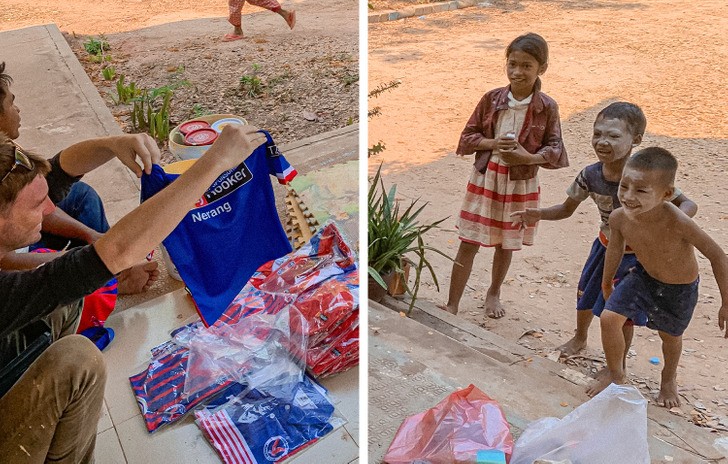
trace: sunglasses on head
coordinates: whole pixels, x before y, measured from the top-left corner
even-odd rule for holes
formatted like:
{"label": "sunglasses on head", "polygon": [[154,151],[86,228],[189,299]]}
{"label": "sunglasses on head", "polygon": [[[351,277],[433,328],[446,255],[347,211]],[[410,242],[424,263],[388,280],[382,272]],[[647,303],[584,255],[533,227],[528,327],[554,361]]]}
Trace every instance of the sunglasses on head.
{"label": "sunglasses on head", "polygon": [[34,170],[34,165],[32,161],[18,146],[14,145],[14,163],[8,172],[0,180],[0,184],[16,169],[21,166],[30,171]]}

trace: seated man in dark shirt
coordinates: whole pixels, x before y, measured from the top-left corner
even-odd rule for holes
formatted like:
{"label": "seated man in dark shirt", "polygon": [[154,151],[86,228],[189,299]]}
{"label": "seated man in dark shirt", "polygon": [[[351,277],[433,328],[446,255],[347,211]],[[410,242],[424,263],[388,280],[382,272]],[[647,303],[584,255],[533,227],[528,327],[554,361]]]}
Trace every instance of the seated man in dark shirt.
{"label": "seated man in dark shirt", "polygon": [[[92,244],[73,249],[35,269],[23,271],[0,271],[0,369],[6,368],[8,362],[26,349],[25,330],[42,320],[47,323],[54,342],[35,359],[8,391],[0,397],[0,454],[3,462],[56,462],[83,463],[92,461],[98,420],[101,412],[106,377],[104,359],[94,344],[83,336],[73,335],[80,310],[79,300],[100,287],[112,277],[140,261],[171,232],[220,174],[238,165],[267,139],[253,126],[226,126],[214,144],[201,158],[172,184],[132,211]],[[49,162],[19,148],[3,134],[0,138],[0,258],[40,239],[43,219],[56,208],[49,198],[50,193],[65,189],[81,176],[116,156],[127,166],[134,164],[139,171],[151,172],[152,163],[158,163],[160,156],[158,148],[148,136],[136,150],[104,153],[86,150],[64,150]]]}
{"label": "seated man in dark shirt", "polygon": [[[42,240],[31,245],[56,250],[64,249],[68,243],[72,248],[96,241],[109,227],[101,200],[93,188],[82,182],[74,182],[67,189],[57,192],[50,192],[50,197],[57,207],[53,212],[44,218]],[[92,139],[74,145],[66,149],[93,152],[105,159],[111,159],[118,153],[150,149],[143,146],[148,143],[147,138],[141,134],[125,135]],[[5,73],[5,63],[0,61],[0,130],[15,141],[20,135],[19,131],[21,124],[20,110],[10,89],[11,77]],[[147,290],[158,277],[157,262],[143,262],[134,265],[120,273],[117,279],[120,294],[138,293]],[[31,269],[56,257],[55,253],[32,254],[18,253],[6,255],[0,264],[5,269]],[[141,169],[136,163],[126,164],[137,176],[141,176]]]}

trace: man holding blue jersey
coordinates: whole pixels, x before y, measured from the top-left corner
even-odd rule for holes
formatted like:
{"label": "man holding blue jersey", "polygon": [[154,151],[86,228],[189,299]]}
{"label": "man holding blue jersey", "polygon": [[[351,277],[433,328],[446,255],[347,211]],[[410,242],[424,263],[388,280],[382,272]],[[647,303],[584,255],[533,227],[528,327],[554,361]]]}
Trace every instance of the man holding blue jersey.
{"label": "man holding blue jersey", "polygon": [[[20,369],[22,373],[0,396],[0,455],[3,461],[16,463],[55,462],[84,463],[93,461],[97,422],[100,415],[106,379],[104,359],[94,344],[85,337],[73,334],[74,322],[80,312],[79,300],[103,285],[112,277],[139,262],[174,229],[220,174],[238,165],[267,139],[252,126],[226,126],[216,141],[200,159],[174,182],[128,214],[93,243],[73,249],[35,269],[23,271],[0,270],[0,370],[5,370],[29,352],[27,329],[42,320],[47,322],[52,343],[43,349],[33,350],[29,365]],[[121,152],[108,152],[103,156],[88,150],[64,150],[50,162],[13,144],[11,136],[0,136],[0,260],[15,250],[40,240],[43,221],[56,208],[48,196],[72,185],[77,179],[115,156],[135,171],[149,173],[161,156],[155,143],[146,136],[139,136],[136,146]],[[8,84],[0,78],[0,86],[6,93]]]}

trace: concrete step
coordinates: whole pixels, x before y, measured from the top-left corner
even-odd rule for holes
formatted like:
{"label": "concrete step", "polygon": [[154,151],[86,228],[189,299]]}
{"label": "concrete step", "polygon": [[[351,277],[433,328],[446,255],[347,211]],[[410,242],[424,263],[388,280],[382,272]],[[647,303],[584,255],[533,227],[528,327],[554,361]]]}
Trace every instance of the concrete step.
{"label": "concrete step", "polygon": [[[511,431],[517,438],[527,424],[542,417],[562,417],[589,399],[584,392],[584,386],[572,380],[565,366],[534,355],[527,350],[488,331],[439,309],[429,302],[418,301],[411,318],[403,317],[399,311],[407,305],[386,300],[395,310],[369,300],[369,463],[377,463],[383,456],[404,417],[421,412],[433,406],[453,391],[474,384],[501,405],[511,426]],[[652,462],[676,462],[693,463],[717,461],[722,457],[712,446],[715,436],[662,408],[650,405],[648,409],[648,427],[649,445]]]}

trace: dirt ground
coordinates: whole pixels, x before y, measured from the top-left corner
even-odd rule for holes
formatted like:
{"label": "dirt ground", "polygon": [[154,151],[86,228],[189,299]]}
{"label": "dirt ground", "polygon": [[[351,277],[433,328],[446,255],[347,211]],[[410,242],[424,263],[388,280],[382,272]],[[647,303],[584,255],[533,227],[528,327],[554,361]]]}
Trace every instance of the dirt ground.
{"label": "dirt ground", "polygon": [[[540,32],[550,44],[550,66],[543,77],[544,91],[559,102],[565,141],[571,165],[558,171],[540,171],[542,206],[563,202],[566,189],[581,168],[596,161],[590,142],[593,121],[598,111],[612,101],[625,100],[640,104],[648,118],[647,131],[642,147],[657,145],[670,149],[680,159],[678,186],[700,206],[695,219],[724,249],[728,251],[728,189],[723,177],[728,164],[728,108],[725,104],[725,68],[728,61],[728,40],[722,32],[728,27],[728,15],[722,1],[650,0],[628,2],[596,1],[526,1],[484,2],[475,7],[369,26],[369,89],[398,78],[402,85],[368,102],[382,111],[369,121],[369,146],[383,140],[387,150],[369,159],[370,174],[383,162],[385,184],[398,184],[398,195],[406,202],[417,197],[429,202],[423,221],[448,217],[441,229],[428,233],[428,243],[454,257],[459,243],[454,226],[473,160],[453,155],[461,131],[483,92],[506,84],[504,52],[509,41],[526,31]],[[541,223],[535,245],[516,254],[501,295],[508,314],[499,320],[485,318],[483,303],[490,280],[491,250],[483,249],[475,259],[474,269],[460,307],[459,315],[545,356],[572,336],[575,325],[575,296],[580,271],[598,231],[598,212],[590,199],[568,220]],[[684,406],[673,411],[717,430],[728,431],[728,343],[716,323],[721,299],[709,262],[698,254],[701,271],[701,295],[691,324],[685,335],[678,380]],[[635,338],[628,362],[628,375],[650,400],[658,390],[662,359],[658,334],[644,328],[635,331]],[[589,374],[604,366],[597,321],[591,326],[588,350],[568,362]],[[439,293],[429,278],[421,290],[421,296],[439,303],[446,302],[452,264],[433,254],[431,258],[441,285]],[[660,358],[660,365],[649,364],[652,357]]]}
{"label": "dirt ground", "polygon": [[[358,17],[356,0],[312,1],[283,1],[283,8],[297,10],[297,24],[291,31],[279,15],[247,4],[243,10],[243,28],[246,38],[240,41],[222,42],[222,35],[233,31],[227,20],[227,3],[222,0],[141,1],[118,2],[110,0],[86,2],[68,0],[27,2],[20,0],[7,0],[0,12],[0,31],[53,22],[57,24],[122,127],[131,132],[130,105],[116,105],[116,80],[123,74],[127,85],[133,82],[137,88],[151,89],[169,85],[176,86],[171,105],[171,128],[183,121],[203,114],[230,113],[242,116],[252,124],[269,130],[277,142],[286,143],[358,122]],[[109,44],[109,61],[93,62],[83,46],[91,38],[99,40],[101,35]],[[261,94],[252,97],[241,84],[242,77],[258,79]],[[105,81],[101,69],[112,66],[117,78]]]}

